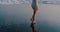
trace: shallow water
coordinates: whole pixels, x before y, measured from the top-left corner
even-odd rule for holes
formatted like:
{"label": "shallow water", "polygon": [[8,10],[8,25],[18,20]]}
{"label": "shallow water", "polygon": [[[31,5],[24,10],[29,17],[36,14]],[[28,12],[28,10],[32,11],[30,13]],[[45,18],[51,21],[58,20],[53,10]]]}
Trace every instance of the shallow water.
{"label": "shallow water", "polygon": [[[31,24],[30,18],[31,18],[32,14],[33,11],[30,5],[22,4],[22,5],[0,5],[0,32],[31,32],[31,27],[30,27],[30,24]],[[60,21],[59,18],[58,19],[54,17],[59,17],[60,15],[59,15],[59,11],[60,9],[57,10],[57,11],[56,11],[56,8],[59,8],[60,6],[56,6],[56,5],[45,5],[45,4],[44,5],[40,5],[40,8],[39,8],[40,9],[40,12],[36,18],[36,27],[39,32],[60,32],[60,26],[58,21]],[[54,16],[55,14],[56,13],[57,16]],[[53,9],[55,9],[55,11]],[[51,8],[51,7],[53,7]],[[55,12],[53,13],[53,12]],[[57,12],[57,13],[56,12]],[[58,15],[57,14],[58,14]]]}

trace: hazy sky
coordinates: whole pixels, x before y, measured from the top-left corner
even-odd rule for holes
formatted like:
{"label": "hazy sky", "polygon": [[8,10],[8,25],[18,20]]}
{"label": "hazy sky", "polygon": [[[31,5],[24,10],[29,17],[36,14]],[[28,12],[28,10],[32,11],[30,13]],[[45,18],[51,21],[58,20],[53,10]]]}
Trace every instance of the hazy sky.
{"label": "hazy sky", "polygon": [[60,0],[41,0],[44,1],[60,1]]}
{"label": "hazy sky", "polygon": [[[32,2],[32,0],[0,0],[0,4],[21,4],[26,3],[31,4]],[[52,2],[55,3],[56,1],[60,1],[60,0],[39,0],[39,2],[42,3],[40,1],[47,1],[49,2],[47,3],[52,3],[48,1],[54,1]]]}

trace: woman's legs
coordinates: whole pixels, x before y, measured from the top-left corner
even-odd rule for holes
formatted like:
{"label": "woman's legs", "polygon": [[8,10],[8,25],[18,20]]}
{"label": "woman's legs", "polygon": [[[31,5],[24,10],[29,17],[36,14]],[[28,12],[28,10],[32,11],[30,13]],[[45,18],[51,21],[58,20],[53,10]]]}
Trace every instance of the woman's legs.
{"label": "woman's legs", "polygon": [[35,17],[38,12],[38,10],[34,10],[31,20],[33,24],[34,23]]}
{"label": "woman's legs", "polygon": [[36,32],[34,25],[36,24],[34,22],[36,14],[38,10],[35,10],[31,19],[32,23],[31,22],[32,31],[35,32]]}

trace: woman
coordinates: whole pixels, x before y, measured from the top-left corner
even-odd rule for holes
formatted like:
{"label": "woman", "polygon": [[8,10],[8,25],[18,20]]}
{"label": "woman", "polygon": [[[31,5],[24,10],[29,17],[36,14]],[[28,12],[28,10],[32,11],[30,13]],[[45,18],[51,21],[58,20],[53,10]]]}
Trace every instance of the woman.
{"label": "woman", "polygon": [[32,3],[32,5],[31,5],[33,9],[34,10],[33,15],[31,19],[32,23],[34,23],[35,17],[38,12],[38,0],[33,0]]}
{"label": "woman", "polygon": [[36,32],[34,25],[35,23],[34,24],[35,17],[38,12],[38,0],[33,0],[32,3],[32,5],[31,5],[33,9],[34,10],[33,15],[31,19],[32,23],[31,22],[31,27],[33,32]]}

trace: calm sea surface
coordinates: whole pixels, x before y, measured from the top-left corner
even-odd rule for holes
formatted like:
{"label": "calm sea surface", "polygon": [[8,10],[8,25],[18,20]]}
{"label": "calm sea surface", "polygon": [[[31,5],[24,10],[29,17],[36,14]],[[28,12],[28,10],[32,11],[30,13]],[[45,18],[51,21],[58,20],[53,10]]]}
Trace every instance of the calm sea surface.
{"label": "calm sea surface", "polygon": [[[31,27],[30,27],[30,24],[31,24],[30,18],[31,18],[33,10],[30,5],[22,4],[22,5],[0,5],[0,32],[31,32]],[[51,15],[55,15],[54,13],[56,13],[56,12],[53,13],[53,11],[55,9],[56,10],[57,8],[56,8],[57,6],[54,6],[54,5],[41,5],[40,7],[42,8],[39,8],[41,13],[38,14],[38,16],[36,17],[36,28],[39,32],[60,32],[60,26],[59,23],[56,23],[52,21],[51,22],[48,21],[49,19],[51,20],[52,18],[53,17],[53,20],[55,19],[54,16],[51,16]],[[58,14],[58,19],[60,19]],[[57,12],[59,14],[59,10]],[[50,12],[52,13],[50,14]],[[44,11],[44,10],[46,10]],[[51,17],[49,18],[49,17]],[[54,6],[54,7],[53,7]],[[59,7],[60,7],[60,6]],[[52,8],[51,7],[52,7]],[[54,8],[55,7],[55,8]],[[50,9],[51,8],[51,9]],[[53,14],[52,14],[53,13]],[[56,14],[57,15],[57,14]],[[46,16],[47,15],[47,16]],[[57,20],[56,20],[57,21]],[[60,21],[60,20],[59,21]]]}

